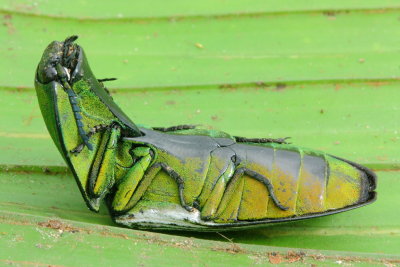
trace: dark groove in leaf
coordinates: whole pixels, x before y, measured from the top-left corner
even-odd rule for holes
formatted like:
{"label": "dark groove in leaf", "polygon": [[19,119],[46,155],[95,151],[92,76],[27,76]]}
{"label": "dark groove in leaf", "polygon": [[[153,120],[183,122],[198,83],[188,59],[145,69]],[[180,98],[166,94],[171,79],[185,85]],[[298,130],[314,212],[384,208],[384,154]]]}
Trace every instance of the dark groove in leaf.
{"label": "dark groove in leaf", "polygon": [[57,15],[39,14],[2,8],[0,9],[0,13],[5,14],[18,15],[30,17],[38,17],[50,19],[63,20],[85,21],[90,22],[102,21],[103,22],[144,22],[156,22],[163,21],[172,22],[182,20],[220,19],[235,19],[239,17],[249,17],[272,16],[278,16],[302,14],[321,14],[329,16],[338,15],[346,15],[352,13],[372,13],[395,12],[399,12],[400,7],[392,6],[394,7],[372,8],[348,8],[340,9],[342,8],[306,10],[286,10],[278,11],[246,12],[229,13],[215,14],[187,15],[173,15],[169,16],[147,17],[112,17],[108,18],[104,17],[102,18],[96,17],[74,17]]}
{"label": "dark groove in leaf", "polygon": [[[274,90],[286,89],[290,89],[291,86],[312,85],[325,85],[329,84],[334,85],[345,85],[370,83],[374,83],[378,84],[370,86],[377,86],[381,83],[400,83],[400,77],[398,78],[388,78],[354,79],[338,79],[316,80],[299,80],[275,81],[235,83],[225,84],[210,84],[188,85],[161,86],[153,87],[141,87],[119,88],[114,88],[110,86],[109,87],[113,92],[113,94],[118,93],[149,91],[155,92],[159,91],[182,90],[203,90],[219,88],[222,89],[233,89],[256,88],[262,88]],[[32,92],[36,89],[32,87],[23,87],[1,86],[0,84],[0,91],[23,92]]]}

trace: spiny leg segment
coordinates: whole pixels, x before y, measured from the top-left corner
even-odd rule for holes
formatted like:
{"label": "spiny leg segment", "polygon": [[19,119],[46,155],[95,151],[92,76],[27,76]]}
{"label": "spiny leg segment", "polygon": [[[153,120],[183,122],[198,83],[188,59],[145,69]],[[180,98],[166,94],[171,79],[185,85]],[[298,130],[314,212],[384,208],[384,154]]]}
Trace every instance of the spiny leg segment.
{"label": "spiny leg segment", "polygon": [[171,167],[164,163],[160,162],[158,163],[156,163],[154,167],[157,168],[159,168],[165,171],[166,172],[177,182],[178,186],[179,196],[182,207],[186,209],[188,211],[193,211],[193,207],[187,205],[184,199],[183,193],[184,187],[184,183],[183,179],[179,176],[179,174],[174,171]]}
{"label": "spiny leg segment", "polygon": [[[92,136],[97,133],[105,130],[111,127],[113,127],[112,126],[104,124],[100,124],[95,126],[90,129],[88,134],[86,135],[88,139]],[[71,153],[76,155],[80,153],[83,149],[85,145],[85,143],[82,143],[80,144],[70,151]]]}
{"label": "spiny leg segment", "polygon": [[286,144],[290,144],[286,141],[291,138],[290,137],[280,138],[249,138],[237,136],[234,136],[236,142],[241,143],[269,143]]}
{"label": "spiny leg segment", "polygon": [[153,130],[164,132],[170,132],[182,130],[187,130],[194,129],[197,127],[194,125],[176,125],[178,126],[164,127],[153,127],[152,126]]}
{"label": "spiny leg segment", "polygon": [[288,210],[288,207],[283,206],[280,202],[276,197],[274,191],[274,189],[270,181],[264,176],[254,171],[243,167],[236,170],[235,175],[237,175],[241,176],[246,175],[260,182],[266,186],[268,190],[270,197],[274,203],[279,209],[284,210]]}
{"label": "spiny leg segment", "polygon": [[68,37],[64,42],[64,47],[63,56],[61,62],[56,62],[55,67],[60,84],[61,84],[68,96],[69,101],[71,105],[78,130],[78,132],[83,141],[83,143],[87,146],[89,150],[93,150],[93,146],[89,143],[89,139],[86,134],[83,128],[83,124],[82,120],[81,111],[78,105],[78,97],[69,84],[70,80],[70,68],[76,64],[77,52],[73,43],[78,37],[74,35],[75,36]]}
{"label": "spiny leg segment", "polygon": [[81,111],[78,105],[78,97],[71,87],[69,83],[69,74],[65,68],[59,63],[57,63],[56,68],[57,74],[61,84],[68,96],[69,101],[71,105],[76,123],[78,130],[78,132],[83,141],[83,143],[87,146],[89,150],[93,150],[93,146],[89,143],[89,139],[86,134],[83,128],[83,124],[82,120]]}

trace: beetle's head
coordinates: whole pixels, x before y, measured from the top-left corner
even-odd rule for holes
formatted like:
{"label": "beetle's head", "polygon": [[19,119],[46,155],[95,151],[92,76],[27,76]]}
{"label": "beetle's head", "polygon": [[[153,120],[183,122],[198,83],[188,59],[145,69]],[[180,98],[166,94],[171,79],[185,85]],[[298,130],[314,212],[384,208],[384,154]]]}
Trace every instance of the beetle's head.
{"label": "beetle's head", "polygon": [[[39,86],[52,84],[56,83],[63,87],[63,83],[67,82],[77,95],[83,90],[89,91],[97,97],[102,102],[103,106],[97,105],[97,108],[108,109],[120,123],[124,131],[131,136],[138,136],[142,135],[140,131],[137,127],[124,113],[113,100],[109,93],[101,82],[99,82],[91,70],[87,59],[83,49],[74,42],[78,37],[76,36],[70,36],[64,42],[54,41],[47,46],[38,65],[35,79],[36,89]],[[75,87],[76,83],[80,83],[77,91]]]}
{"label": "beetle's head", "polygon": [[[35,87],[43,117],[49,132],[59,151],[73,173],[83,196],[89,208],[96,211],[99,209],[100,201],[104,196],[92,196],[87,188],[90,172],[102,139],[102,133],[94,134],[89,134],[95,127],[101,125],[106,127],[118,124],[124,135],[133,137],[141,134],[138,128],[122,111],[113,100],[102,83],[97,80],[90,68],[83,49],[74,42],[78,36],[72,36],[62,42],[54,41],[47,46],[38,65],[35,77]],[[83,143],[85,144],[78,154],[73,151]]]}
{"label": "beetle's head", "polygon": [[54,41],[48,45],[44,52],[41,60],[38,66],[37,71],[37,79],[40,83],[45,84],[49,83],[53,81],[60,81],[60,79],[65,78],[69,81],[71,81],[71,74],[75,72],[75,77],[79,58],[82,52],[82,50],[79,45],[78,45],[73,42],[79,37],[75,36],[71,36],[63,42]]}

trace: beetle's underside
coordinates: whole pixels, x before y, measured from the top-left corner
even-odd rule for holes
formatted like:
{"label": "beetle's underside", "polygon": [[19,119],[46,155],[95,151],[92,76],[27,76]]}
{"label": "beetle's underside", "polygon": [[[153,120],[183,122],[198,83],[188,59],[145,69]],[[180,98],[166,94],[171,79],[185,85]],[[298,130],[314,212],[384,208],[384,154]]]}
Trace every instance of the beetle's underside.
{"label": "beetle's underside", "polygon": [[220,131],[207,130],[196,127],[139,128],[122,112],[109,95],[103,84],[96,79],[90,69],[82,49],[73,43],[74,37],[62,42],[53,42],[46,50],[39,65],[36,77],[36,89],[43,116],[50,134],[74,175],[83,196],[89,208],[96,211],[104,198],[114,220],[118,223],[129,227],[213,231],[241,229],[272,223],[317,217],[340,212],[366,205],[375,200],[376,177],[373,172],[362,166],[321,152],[296,147],[285,143],[285,139],[250,139],[235,137]]}
{"label": "beetle's underside", "polygon": [[[262,144],[238,143],[226,138],[217,138],[208,136],[186,135],[171,133],[167,134],[141,129],[146,134],[142,137],[128,138],[124,140],[143,145],[150,141],[152,146],[163,153],[178,155],[181,166],[170,165],[183,177],[204,175],[204,179],[199,178],[194,181],[205,180],[201,186],[192,186],[201,190],[188,190],[190,198],[196,199],[198,208],[190,211],[179,208],[178,191],[167,189],[163,190],[168,174],[164,173],[154,177],[150,186],[146,188],[146,192],[136,206],[123,215],[115,217],[115,221],[130,227],[148,228],[185,229],[215,231],[249,228],[265,224],[317,217],[349,210],[372,202],[375,198],[375,176],[371,171],[357,164],[325,154],[284,144]],[[215,210],[210,212],[210,203],[216,194],[208,192],[215,190],[224,170],[232,159],[239,161],[235,170],[246,169],[241,175],[232,175],[224,190],[220,201],[214,206]],[[267,176],[271,183],[270,189],[256,175]],[[216,144],[207,154],[199,152]],[[198,153],[191,153],[193,146],[197,146]],[[219,172],[212,171],[220,168]],[[196,158],[199,160],[187,160]],[[272,194],[276,201],[271,198]]]}

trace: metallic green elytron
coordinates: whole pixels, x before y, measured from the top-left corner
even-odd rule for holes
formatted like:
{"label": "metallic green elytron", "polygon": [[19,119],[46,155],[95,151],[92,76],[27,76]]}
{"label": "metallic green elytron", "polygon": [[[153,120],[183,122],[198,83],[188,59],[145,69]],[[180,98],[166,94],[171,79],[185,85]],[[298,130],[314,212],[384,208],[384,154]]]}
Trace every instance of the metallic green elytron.
{"label": "metallic green elytron", "polygon": [[79,188],[88,207],[96,212],[104,199],[115,222],[132,228],[177,229],[200,231],[215,231],[241,229],[274,223],[323,216],[363,206],[375,200],[376,175],[361,165],[322,152],[301,148],[287,144],[284,139],[251,139],[232,136],[224,132],[183,125],[166,128],[146,128],[136,126],[115,103],[102,82],[93,76],[82,48],[74,42],[77,37],[72,35],[63,42],[54,41],[46,49],[38,66],[35,78],[35,85],[41,110],[50,135],[76,179]]}

